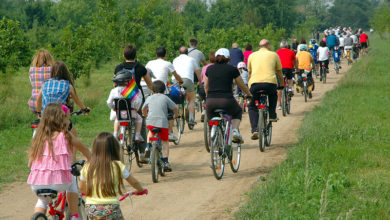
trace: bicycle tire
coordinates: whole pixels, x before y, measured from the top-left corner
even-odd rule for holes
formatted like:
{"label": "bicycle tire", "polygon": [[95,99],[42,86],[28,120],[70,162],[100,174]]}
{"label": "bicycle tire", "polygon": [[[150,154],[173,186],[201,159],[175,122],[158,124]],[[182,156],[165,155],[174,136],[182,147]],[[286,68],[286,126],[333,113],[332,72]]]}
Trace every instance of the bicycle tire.
{"label": "bicycle tire", "polygon": [[308,91],[307,90],[307,82],[305,86],[304,84],[303,90],[304,96],[304,101],[307,102]]}
{"label": "bicycle tire", "polygon": [[48,220],[47,216],[43,213],[39,212],[35,213],[30,217],[30,220]]}
{"label": "bicycle tire", "polygon": [[282,108],[282,112],[283,116],[286,116],[287,114],[287,105],[286,101],[287,103],[286,96],[286,91],[285,87],[282,91],[282,98],[281,102]]}
{"label": "bicycle tire", "polygon": [[286,107],[287,113],[288,114],[290,114],[291,110],[291,97],[289,92],[287,92],[286,97],[287,103],[286,101],[287,105],[287,109]]}
{"label": "bicycle tire", "polygon": [[326,69],[323,69],[323,74],[322,81],[324,85],[326,83],[327,73]]}
{"label": "bicycle tire", "polygon": [[241,144],[237,143],[232,143],[231,150],[231,160],[229,160],[231,169],[234,173],[238,172],[240,164],[241,152]]}
{"label": "bicycle tire", "polygon": [[165,176],[165,172],[162,160],[161,161],[162,155],[162,153],[163,152],[159,151],[159,158],[158,162],[159,166],[158,165],[159,175],[164,176]]}
{"label": "bicycle tire", "polygon": [[211,161],[211,165],[213,172],[214,175],[217,180],[219,180],[222,178],[224,171],[225,162],[224,153],[224,139],[222,131],[222,127],[214,125],[211,129],[215,129],[215,133],[212,142],[210,151]]}
{"label": "bicycle tire", "polygon": [[176,140],[174,142],[175,145],[178,145],[180,142],[182,134],[181,129],[180,122],[180,118],[176,118],[174,121],[173,130],[173,134],[177,135],[176,138]]}
{"label": "bicycle tire", "polygon": [[130,127],[126,127],[125,133],[123,137],[124,139],[124,144],[122,150],[122,161],[125,166],[127,170],[131,171],[132,166],[133,154],[131,147],[132,142],[131,139],[131,132],[129,128]]}
{"label": "bicycle tire", "polygon": [[159,175],[161,171],[159,169],[159,154],[158,147],[156,142],[152,142],[152,147],[150,157],[151,167],[152,179],[154,183],[157,183],[158,181]]}
{"label": "bicycle tire", "polygon": [[266,146],[270,146],[271,145],[272,135],[272,122],[268,122],[267,125],[266,140]]}
{"label": "bicycle tire", "polygon": [[335,68],[336,74],[339,74],[339,66],[338,62],[335,62]]}
{"label": "bicycle tire", "polygon": [[203,128],[204,134],[204,139],[205,147],[207,152],[210,152],[210,126],[208,124],[207,114],[205,114],[203,125],[204,125],[204,130]]}
{"label": "bicycle tire", "polygon": [[264,152],[265,150],[265,137],[266,139],[265,132],[265,116],[264,111],[266,110],[260,110],[259,113],[258,125],[259,139],[259,148],[261,152]]}
{"label": "bicycle tire", "polygon": [[185,126],[185,119],[184,110],[184,106],[183,104],[179,104],[178,109],[178,114],[180,118],[181,134],[183,134]]}

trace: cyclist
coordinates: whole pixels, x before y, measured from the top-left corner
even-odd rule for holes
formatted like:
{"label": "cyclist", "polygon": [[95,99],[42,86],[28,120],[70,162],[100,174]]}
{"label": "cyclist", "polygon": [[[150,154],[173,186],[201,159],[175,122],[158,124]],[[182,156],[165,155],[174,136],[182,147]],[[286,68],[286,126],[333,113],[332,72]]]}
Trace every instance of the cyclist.
{"label": "cyclist", "polygon": [[345,52],[345,56],[347,55],[347,51],[350,51],[350,59],[353,60],[352,54],[353,44],[353,39],[352,39],[350,34],[347,34],[347,35],[344,40],[344,46]]}
{"label": "cyclist", "polygon": [[248,63],[248,59],[250,55],[251,54],[253,53],[252,49],[253,49],[252,45],[248,43],[245,48],[245,51],[243,53],[244,57],[244,61],[247,66]]}
{"label": "cyclist", "polygon": [[297,39],[294,39],[292,45],[292,49],[296,55],[297,52],[298,44],[298,43]]}
{"label": "cyclist", "polygon": [[244,61],[244,56],[242,50],[238,48],[239,46],[239,44],[235,42],[235,43],[232,44],[232,49],[230,49],[230,59],[229,64],[235,67],[237,67],[237,64],[240,62]]}
{"label": "cyclist", "polygon": [[[163,47],[159,47],[156,49],[156,53],[157,59],[155,60],[150,61],[146,64],[146,68],[151,70],[156,78],[151,79],[154,81],[160,80],[161,81],[167,86],[168,79],[169,73],[171,73],[179,84],[182,84],[183,82],[182,78],[177,74],[171,62],[166,61],[166,49]],[[173,112],[169,111],[168,113],[169,131],[169,141],[174,141],[177,139],[176,138],[173,133]],[[168,89],[167,91],[166,89],[165,94],[169,94]]]}
{"label": "cyclist", "polygon": [[[250,119],[252,136],[251,139],[254,140],[258,139],[258,110],[255,104],[255,100],[259,99],[259,91],[262,90],[266,91],[269,99],[269,119],[271,122],[275,122],[278,120],[276,112],[277,98],[277,84],[282,85],[278,88],[283,88],[282,84],[283,80],[282,67],[281,62],[278,56],[275,52],[270,51],[271,46],[269,41],[265,39],[262,39],[259,44],[260,48],[259,51],[254,52],[249,58],[248,63],[249,77],[248,75],[250,91],[253,96],[252,100],[249,106],[249,115]],[[277,76],[275,78],[275,71]]]}
{"label": "cyclist", "polygon": [[[329,49],[326,45],[326,43],[325,41],[321,41],[320,44],[320,46],[317,53],[318,53],[318,57],[319,65],[322,66],[322,64],[325,64],[326,71],[328,72],[329,58]],[[320,81],[322,81],[322,76],[320,76]]]}
{"label": "cyclist", "polygon": [[302,85],[303,81],[301,75],[303,73],[306,71],[310,72],[307,74],[308,82],[308,86],[309,98],[312,98],[312,93],[310,92],[314,90],[314,81],[312,77],[311,70],[314,65],[315,67],[315,63],[314,60],[312,56],[308,51],[307,53],[307,48],[304,44],[300,49],[301,51],[297,54],[298,70],[296,71],[298,74],[298,81],[297,90],[303,87]]}
{"label": "cyclist", "polygon": [[359,41],[361,48],[360,55],[361,53],[361,55],[365,53],[369,45],[369,41],[368,36],[362,29],[362,33],[359,37]]}
{"label": "cyclist", "polygon": [[302,38],[299,45],[298,45],[297,49],[297,53],[301,52],[300,51],[301,46],[304,45],[307,47],[306,40],[303,38]]}
{"label": "cyclist", "polygon": [[[203,53],[198,48],[198,43],[197,39],[193,38],[189,41],[190,48],[188,48],[188,56],[194,58],[199,69],[200,69],[201,63],[203,66],[207,65],[206,59]],[[194,84],[197,84],[199,79],[196,77],[194,77]],[[196,76],[196,72],[193,72],[194,76]]]}
{"label": "cyclist", "polygon": [[201,82],[201,77],[199,65],[195,62],[197,61],[188,55],[188,49],[183,46],[180,48],[180,55],[173,60],[173,65],[176,71],[183,81],[182,85],[186,91],[187,96],[189,100],[188,111],[189,109],[189,120],[188,125],[195,125],[195,99],[194,76],[194,71],[198,80],[198,87]]}
{"label": "cyclist", "polygon": [[318,47],[316,50],[314,46],[318,46],[316,45],[311,45],[313,44],[309,45],[309,49],[308,51],[312,56],[315,63],[315,65],[311,68],[317,70],[317,64],[318,62],[317,55]]}
{"label": "cyclist", "polygon": [[215,64],[209,67],[206,72],[205,85],[205,89],[207,96],[206,103],[206,107],[207,115],[208,119],[212,119],[215,115],[213,110],[220,109],[224,109],[228,115],[232,116],[232,123],[233,133],[232,137],[234,141],[239,141],[244,144],[244,140],[239,132],[239,127],[242,117],[242,109],[234,98],[232,93],[233,85],[233,80],[237,85],[247,96],[251,96],[250,92],[244,83],[237,68],[230,65],[228,63],[230,59],[230,55],[229,50],[225,48],[221,48],[215,52]]}
{"label": "cyclist", "polygon": [[331,31],[331,35],[328,36],[326,40],[327,41],[327,45],[329,49],[329,51],[333,52],[334,48],[334,47],[339,46],[340,42],[339,44],[339,40],[335,34],[335,32],[333,31]]}
{"label": "cyclist", "polygon": [[[147,117],[146,122],[147,126],[149,130],[148,137],[148,142],[150,137],[152,137],[152,128],[160,128],[161,130],[159,136],[162,142],[162,156],[161,160],[163,161],[164,169],[167,172],[171,172],[172,170],[171,166],[168,161],[169,151],[169,141],[168,134],[169,136],[168,121],[168,109],[175,113],[173,117],[177,118],[178,112],[177,106],[171,99],[164,95],[166,90],[165,83],[159,80],[153,82],[153,95],[149,96],[143,105],[142,110],[144,117]],[[148,143],[148,148],[150,149],[151,147],[150,143]]]}
{"label": "cyclist", "polygon": [[[207,70],[209,66],[213,65],[215,61],[215,51],[213,51],[209,53],[209,61],[210,63],[204,66],[203,66],[201,74],[202,79],[202,83],[201,84],[198,88],[198,93],[204,103],[206,100],[206,95],[204,87],[205,75]],[[201,122],[204,122],[204,117],[206,113],[204,109],[202,112],[201,118]]]}

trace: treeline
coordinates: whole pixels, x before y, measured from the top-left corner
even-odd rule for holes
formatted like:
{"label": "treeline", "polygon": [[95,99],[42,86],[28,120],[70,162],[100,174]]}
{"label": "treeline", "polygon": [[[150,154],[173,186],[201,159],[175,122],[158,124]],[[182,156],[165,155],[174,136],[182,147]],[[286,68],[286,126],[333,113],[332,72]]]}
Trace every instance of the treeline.
{"label": "treeline", "polygon": [[[185,7],[180,7],[179,0],[63,0],[59,1],[43,0],[1,0],[0,5],[0,31],[0,68],[4,73],[7,67],[12,68],[28,64],[34,51],[41,48],[45,48],[51,51],[56,59],[65,60],[75,78],[84,75],[88,75],[92,66],[96,66],[111,59],[122,59],[121,52],[124,45],[131,43],[136,44],[138,49],[138,59],[143,62],[154,58],[155,47],[164,46],[168,49],[168,59],[173,59],[177,54],[178,48],[182,45],[187,45],[190,38],[195,37],[200,41],[200,49],[207,53],[220,47],[230,47],[233,42],[238,42],[242,47],[249,42],[256,47],[260,38],[269,38],[275,47],[282,37],[294,36],[301,37],[315,30],[327,27],[331,24],[349,25],[343,17],[351,13],[347,7],[348,13],[341,13],[333,17],[338,4],[353,3],[357,0],[335,0],[334,6],[329,6],[326,0],[216,0],[211,5],[199,0],[189,0]],[[359,18],[365,20],[356,25],[350,22],[350,26],[368,26],[368,19],[371,15],[363,10],[376,7],[377,0],[359,2],[362,8]],[[332,18],[337,18],[337,22],[333,21]]]}

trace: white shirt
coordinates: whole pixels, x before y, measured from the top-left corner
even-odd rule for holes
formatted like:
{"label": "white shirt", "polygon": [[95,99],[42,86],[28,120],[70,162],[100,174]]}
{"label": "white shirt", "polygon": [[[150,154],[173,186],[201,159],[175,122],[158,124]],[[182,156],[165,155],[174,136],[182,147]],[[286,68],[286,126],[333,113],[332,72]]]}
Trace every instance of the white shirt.
{"label": "white shirt", "polygon": [[356,35],[351,35],[352,40],[353,38],[353,43],[356,44],[358,43],[358,39]]}
{"label": "white shirt", "polygon": [[171,73],[175,71],[174,67],[171,63],[160,58],[148,62],[145,67],[151,70],[152,71],[155,78],[152,79],[152,81],[160,80],[160,81],[164,82],[165,86],[167,84],[169,73]]}
{"label": "white shirt", "polygon": [[329,59],[329,51],[328,47],[319,47],[318,52],[317,52],[319,55],[318,61],[324,61]]}
{"label": "white shirt", "polygon": [[344,37],[340,37],[339,40],[339,45],[340,47],[344,47]]}
{"label": "white shirt", "polygon": [[176,69],[177,74],[181,76],[181,78],[185,78],[191,80],[193,83],[194,81],[194,74],[195,70],[199,70],[199,66],[197,64],[195,59],[184,54],[181,54],[181,55],[173,60],[173,64],[175,71]]}

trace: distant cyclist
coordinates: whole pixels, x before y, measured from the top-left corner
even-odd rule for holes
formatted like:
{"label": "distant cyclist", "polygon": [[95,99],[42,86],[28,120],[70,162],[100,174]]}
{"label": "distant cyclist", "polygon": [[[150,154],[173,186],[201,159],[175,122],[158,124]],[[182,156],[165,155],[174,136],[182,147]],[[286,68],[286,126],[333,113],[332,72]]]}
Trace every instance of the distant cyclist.
{"label": "distant cyclist", "polygon": [[[320,44],[320,46],[317,52],[318,56],[318,59],[320,67],[324,64],[327,72],[328,72],[329,66],[328,68],[329,62],[329,49],[326,45],[326,43],[325,41],[321,41]],[[320,77],[320,82],[322,79],[320,75]]]}
{"label": "distant cyclist", "polygon": [[288,44],[285,40],[280,43],[280,49],[276,52],[278,55],[280,59],[282,67],[283,74],[288,80],[288,90],[290,93],[290,95],[293,95],[293,79],[292,79],[294,75],[293,70],[294,66],[297,69],[295,53],[292,50],[288,49],[287,50]]}
{"label": "distant cyclist", "polygon": [[361,48],[361,52],[359,53],[363,54],[365,53],[369,45],[369,41],[368,36],[362,29],[362,33],[359,37],[359,40]]}
{"label": "distant cyclist", "polygon": [[248,43],[245,48],[245,51],[243,53],[244,57],[244,61],[247,66],[248,63],[248,59],[250,55],[251,54],[253,53],[252,49],[253,49],[252,45]]}
{"label": "distant cyclist", "polygon": [[239,47],[238,43],[233,43],[232,45],[232,49],[230,49],[230,59],[229,64],[235,67],[237,67],[237,64],[240,62],[244,61],[244,56],[242,50],[237,47]]}
{"label": "distant cyclist", "polygon": [[311,54],[307,51],[307,47],[304,45],[299,49],[301,50],[297,55],[298,69],[297,74],[298,72],[298,83],[297,90],[299,86],[300,87],[302,88],[302,78],[301,76],[305,71],[310,73],[307,74],[309,93],[309,98],[312,98],[312,94],[311,91],[314,90],[314,79],[313,81],[311,70],[314,65],[315,67],[315,63],[313,58]]}
{"label": "distant cyclist", "polygon": [[347,34],[347,35],[344,40],[344,47],[345,53],[344,53],[346,57],[347,51],[350,51],[350,59],[353,60],[352,54],[353,44],[353,40],[350,34]]}
{"label": "distant cyclist", "polygon": [[[201,52],[198,48],[198,45],[199,47],[197,39],[193,38],[189,41],[190,48],[188,48],[188,56],[193,58],[194,59],[195,59],[197,65],[200,70],[201,65],[205,66],[207,64],[205,56],[202,51]],[[194,79],[194,84],[196,84],[198,83],[198,79],[197,77],[193,77]],[[194,76],[196,76],[196,74],[194,71]]]}
{"label": "distant cyclist", "polygon": [[330,51],[333,51],[334,49],[334,47],[339,46],[340,43],[338,37],[336,36],[334,31],[331,31],[331,35],[327,37],[326,42],[327,40],[327,45]]}

